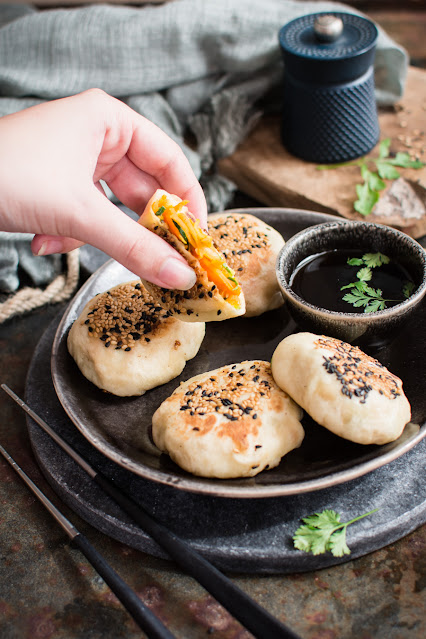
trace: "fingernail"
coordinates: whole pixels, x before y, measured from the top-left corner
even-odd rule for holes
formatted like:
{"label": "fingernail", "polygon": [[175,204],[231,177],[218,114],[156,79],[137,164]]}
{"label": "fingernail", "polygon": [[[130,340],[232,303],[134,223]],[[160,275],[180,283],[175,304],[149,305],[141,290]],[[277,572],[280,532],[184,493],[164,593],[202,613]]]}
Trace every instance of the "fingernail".
{"label": "fingernail", "polygon": [[158,276],[159,278],[165,285],[175,289],[186,290],[195,285],[196,281],[196,275],[193,269],[179,260],[174,258],[168,257],[163,263],[159,271]]}
{"label": "fingernail", "polygon": [[37,256],[41,256],[56,253],[63,253],[63,244],[61,240],[48,240],[50,241],[43,242],[38,252],[37,251]]}

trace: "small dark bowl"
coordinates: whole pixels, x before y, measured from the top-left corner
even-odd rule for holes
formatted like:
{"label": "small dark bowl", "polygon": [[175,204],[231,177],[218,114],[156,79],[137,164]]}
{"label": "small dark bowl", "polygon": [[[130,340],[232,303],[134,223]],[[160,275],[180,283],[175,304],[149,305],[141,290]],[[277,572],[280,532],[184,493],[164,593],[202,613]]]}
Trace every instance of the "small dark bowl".
{"label": "small dark bowl", "polygon": [[[426,293],[426,253],[419,243],[402,232],[387,226],[365,222],[352,222],[342,220],[309,227],[290,238],[278,254],[276,269],[278,282],[291,314],[301,329],[334,337],[350,342],[378,344],[394,336],[400,329]],[[295,293],[290,286],[291,276],[299,264],[309,256],[335,249],[355,249],[373,252],[380,252],[395,260],[409,272],[416,286],[414,293],[406,300],[390,308],[371,313],[339,312],[333,311],[310,304]]]}

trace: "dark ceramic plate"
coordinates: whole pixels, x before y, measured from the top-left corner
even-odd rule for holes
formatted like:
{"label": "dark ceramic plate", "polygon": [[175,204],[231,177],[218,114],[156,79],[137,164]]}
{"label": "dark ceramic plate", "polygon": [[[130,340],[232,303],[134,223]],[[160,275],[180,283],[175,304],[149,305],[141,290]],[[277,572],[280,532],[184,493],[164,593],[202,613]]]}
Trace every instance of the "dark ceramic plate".
{"label": "dark ceramic plate", "polygon": [[[381,446],[362,446],[337,437],[305,416],[303,422],[306,434],[301,447],[285,456],[278,467],[261,473],[253,478],[222,480],[200,478],[183,471],[166,456],[159,453],[150,438],[151,416],[158,406],[183,380],[223,365],[249,359],[270,359],[277,344],[286,336],[298,329],[285,306],[256,318],[242,318],[206,324],[206,337],[197,356],[187,364],[181,376],[162,386],[148,392],[141,397],[121,398],[104,393],[83,377],[67,350],[66,340],[69,329],[89,299],[98,293],[135,276],[114,261],[109,261],[90,278],[72,300],[58,327],[52,349],[52,376],[57,396],[69,417],[89,442],[106,456],[128,470],[147,479],[194,492],[233,498],[252,498],[290,495],[321,489],[354,479],[390,462],[409,450],[426,435],[426,401],[420,380],[425,380],[426,358],[426,330],[421,321],[426,306],[424,301],[417,313],[407,321],[402,332],[378,351],[368,351],[404,381],[404,388],[413,410],[412,421],[397,441]],[[292,209],[239,209],[238,211],[256,215],[277,229],[287,239],[305,227],[336,219],[328,215]]]}

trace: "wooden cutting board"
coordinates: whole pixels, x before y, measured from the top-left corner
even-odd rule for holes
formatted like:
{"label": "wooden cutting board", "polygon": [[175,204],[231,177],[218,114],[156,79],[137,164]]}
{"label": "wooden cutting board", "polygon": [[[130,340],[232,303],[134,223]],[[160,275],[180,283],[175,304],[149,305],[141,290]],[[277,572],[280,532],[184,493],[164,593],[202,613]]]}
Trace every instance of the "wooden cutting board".
{"label": "wooden cutting board", "polygon": [[[402,177],[394,182],[389,181],[373,212],[366,218],[355,211],[352,205],[356,199],[356,184],[361,181],[359,167],[343,167],[331,170],[319,170],[316,164],[304,161],[290,154],[282,145],[280,139],[280,117],[276,115],[262,118],[251,133],[232,155],[219,161],[219,172],[232,180],[241,190],[267,206],[291,207],[312,210],[334,214],[357,220],[366,219],[400,228],[415,238],[426,234],[426,167],[419,169],[398,169]],[[379,113],[380,139],[391,138],[390,151],[392,155],[399,151],[409,152],[410,156],[426,162],[426,70],[409,67],[403,99],[393,107],[381,109]],[[377,147],[368,155],[378,156]]]}

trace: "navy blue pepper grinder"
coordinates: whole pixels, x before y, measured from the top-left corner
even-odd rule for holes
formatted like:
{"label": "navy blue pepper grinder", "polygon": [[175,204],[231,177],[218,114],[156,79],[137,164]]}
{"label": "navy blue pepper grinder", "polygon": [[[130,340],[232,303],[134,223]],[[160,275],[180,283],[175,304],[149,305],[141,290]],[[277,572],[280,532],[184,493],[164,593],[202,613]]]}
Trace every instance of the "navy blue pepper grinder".
{"label": "navy blue pepper grinder", "polygon": [[279,32],[279,40],[284,62],[283,95],[283,106],[281,132],[282,142],[289,152],[305,160],[317,163],[336,163],[348,161],[366,154],[377,144],[380,135],[374,89],[374,56],[378,32],[371,20],[349,13],[338,12],[305,15],[286,24]]}

